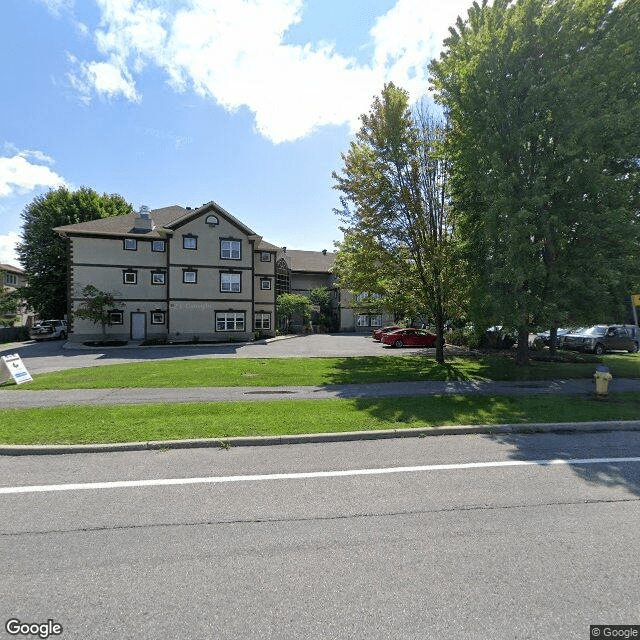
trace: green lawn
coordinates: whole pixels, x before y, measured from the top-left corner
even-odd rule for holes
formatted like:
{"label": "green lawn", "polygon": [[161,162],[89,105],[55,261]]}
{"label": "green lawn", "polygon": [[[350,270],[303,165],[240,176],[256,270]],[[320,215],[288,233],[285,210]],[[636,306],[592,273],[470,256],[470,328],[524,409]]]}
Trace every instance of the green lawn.
{"label": "green lawn", "polygon": [[122,406],[79,406],[33,409],[0,409],[0,442],[6,444],[72,444],[213,438],[387,429],[421,429],[444,425],[637,419],[640,414],[640,393],[614,394],[605,402],[584,397],[562,396],[489,397],[483,396],[437,396],[431,397],[340,400],[138,405]]}
{"label": "green lawn", "polygon": [[[535,380],[561,378],[592,377],[597,361],[608,365],[614,377],[640,377],[640,354],[607,355],[597,359],[588,355],[575,362],[533,362],[525,368],[518,367],[512,359],[496,356],[477,358],[452,358],[444,365],[437,364],[432,355],[335,358],[230,359],[169,360],[93,367],[36,375],[34,381],[20,386],[21,390],[41,390],[103,388],[234,386],[260,387],[302,385],[316,386],[380,382],[434,380]],[[2,388],[17,389],[17,385],[10,383]]]}

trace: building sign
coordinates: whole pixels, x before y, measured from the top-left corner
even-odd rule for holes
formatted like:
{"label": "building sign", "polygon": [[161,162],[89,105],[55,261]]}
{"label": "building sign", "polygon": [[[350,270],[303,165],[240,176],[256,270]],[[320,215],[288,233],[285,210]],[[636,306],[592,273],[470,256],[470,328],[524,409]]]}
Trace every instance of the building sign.
{"label": "building sign", "polygon": [[0,384],[11,378],[15,381],[16,384],[20,384],[31,381],[32,379],[21,359],[18,353],[6,356],[2,356],[0,360]]}

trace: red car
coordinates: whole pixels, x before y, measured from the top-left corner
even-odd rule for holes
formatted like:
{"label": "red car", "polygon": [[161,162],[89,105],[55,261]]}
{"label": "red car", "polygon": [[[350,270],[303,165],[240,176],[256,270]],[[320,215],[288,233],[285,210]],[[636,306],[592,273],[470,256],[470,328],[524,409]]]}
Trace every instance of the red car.
{"label": "red car", "polygon": [[388,326],[377,328],[373,330],[373,339],[380,341],[383,334],[400,329],[402,327],[395,325],[388,325]]}
{"label": "red car", "polygon": [[436,339],[436,335],[422,329],[409,328],[405,329],[401,329],[382,335],[382,342],[388,345],[392,345],[396,347],[409,346],[422,346],[429,347],[434,346]]}

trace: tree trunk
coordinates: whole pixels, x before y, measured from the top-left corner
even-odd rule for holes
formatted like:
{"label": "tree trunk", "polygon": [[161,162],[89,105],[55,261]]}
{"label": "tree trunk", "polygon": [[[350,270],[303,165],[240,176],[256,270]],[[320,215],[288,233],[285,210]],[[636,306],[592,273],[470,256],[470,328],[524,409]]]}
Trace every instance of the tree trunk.
{"label": "tree trunk", "polygon": [[525,366],[529,364],[529,351],[528,342],[529,332],[527,327],[520,327],[518,331],[518,342],[516,359],[516,363],[520,366]]}
{"label": "tree trunk", "polygon": [[445,364],[444,347],[445,342],[444,335],[444,315],[440,308],[436,312],[435,320],[436,330],[436,362],[440,364]]}
{"label": "tree trunk", "polygon": [[553,323],[550,329],[549,342],[549,352],[551,359],[555,359],[557,356],[557,332],[558,328],[556,323]]}

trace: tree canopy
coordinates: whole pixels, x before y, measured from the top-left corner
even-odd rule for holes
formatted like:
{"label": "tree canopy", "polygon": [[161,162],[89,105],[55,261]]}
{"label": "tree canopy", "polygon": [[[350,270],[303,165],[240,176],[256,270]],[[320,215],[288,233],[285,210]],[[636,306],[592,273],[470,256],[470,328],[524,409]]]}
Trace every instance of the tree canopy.
{"label": "tree canopy", "polygon": [[526,360],[526,337],[531,325],[543,322],[598,320],[617,313],[622,292],[630,293],[630,274],[638,271],[638,154],[640,130],[640,4],[632,0],[497,0],[490,7],[485,0],[470,7],[466,21],[459,18],[439,59],[431,64],[432,81],[451,124],[446,143],[452,162],[451,191],[459,233],[464,242],[477,315],[519,329],[521,360]]}
{"label": "tree canopy", "polygon": [[358,293],[381,293],[384,306],[396,315],[401,311],[410,311],[409,315],[429,315],[434,322],[437,336],[436,359],[444,363],[444,324],[461,299],[457,276],[459,271],[454,264],[455,240],[453,220],[450,216],[447,182],[448,176],[448,158],[443,145],[446,127],[422,105],[410,110],[407,92],[390,82],[374,100],[369,113],[361,116],[362,125],[347,153],[342,155],[344,165],[341,173],[334,172],[335,188],[343,193],[341,216],[345,235],[334,268],[341,284]]}
{"label": "tree canopy", "polygon": [[101,326],[103,338],[106,341],[106,327],[112,325],[111,314],[110,312],[124,307],[123,303],[116,300],[116,292],[98,290],[94,285],[86,285],[82,291],[83,300],[80,307],[73,312],[76,317],[86,319]]}
{"label": "tree canopy", "polygon": [[84,187],[72,192],[63,186],[56,190],[51,190],[46,194],[37,196],[22,212],[22,240],[17,249],[20,260],[29,278],[29,287],[25,289],[26,300],[40,318],[63,318],[67,311],[67,254],[65,240],[53,231],[55,227],[132,213],[133,209],[122,197],[116,194],[101,196],[90,188]]}
{"label": "tree canopy", "polygon": [[309,297],[302,294],[294,294],[282,293],[277,298],[276,303],[276,307],[279,317],[287,318],[289,327],[296,316],[301,318],[305,327],[310,319],[312,311],[312,305]]}

